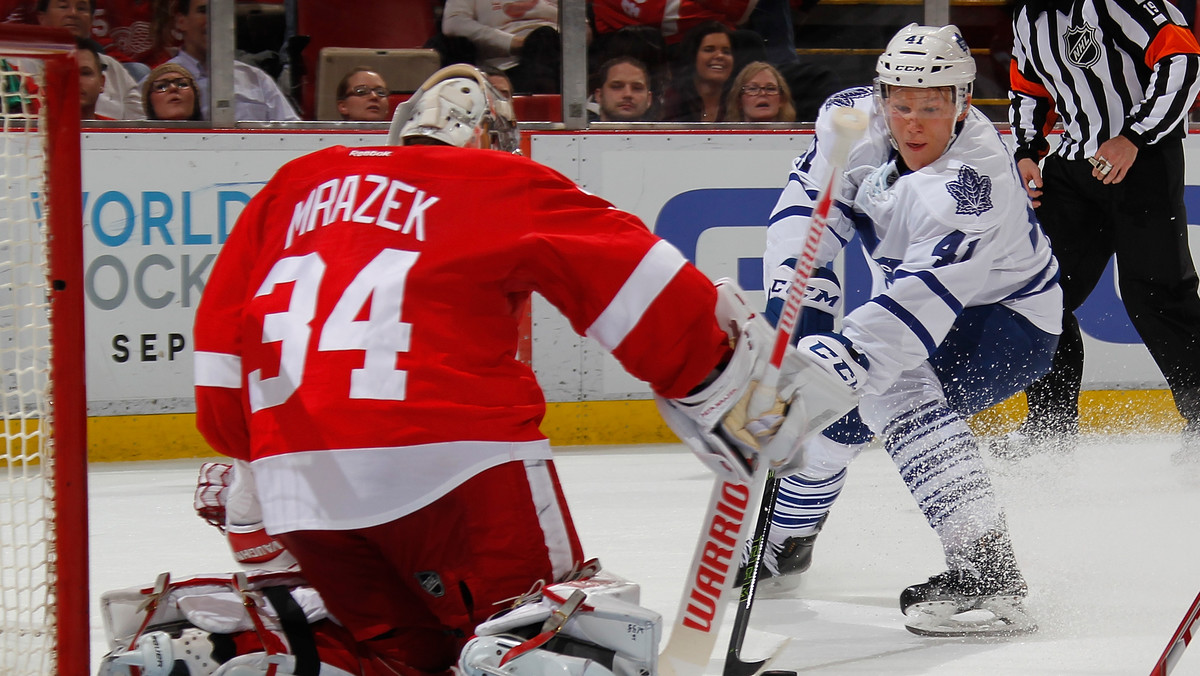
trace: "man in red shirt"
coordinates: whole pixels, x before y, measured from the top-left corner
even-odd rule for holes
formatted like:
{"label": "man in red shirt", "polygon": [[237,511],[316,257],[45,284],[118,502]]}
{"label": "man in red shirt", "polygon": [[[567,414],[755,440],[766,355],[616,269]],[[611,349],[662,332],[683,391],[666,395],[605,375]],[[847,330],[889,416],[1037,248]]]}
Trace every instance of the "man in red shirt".
{"label": "man in red shirt", "polygon": [[[579,333],[595,339],[655,391],[670,423],[709,465],[744,478],[758,455],[776,466],[787,461],[797,440],[746,432],[756,421],[779,430],[780,416],[737,413],[763,372],[773,332],[727,288],[722,291],[635,217],[582,190],[561,174],[515,154],[517,137],[511,108],[478,70],[460,64],[436,73],[397,113],[393,128],[406,147],[329,148],[289,162],[247,206],[212,270],[195,321],[197,426],[217,451],[252,464],[264,530],[286,547],[333,613],[364,648],[363,673],[439,673],[448,670],[475,626],[539,580],[552,584],[583,564],[584,557],[556,475],[548,441],[539,430],[545,402],[531,368],[516,358],[521,309],[535,290],[557,307]],[[796,392],[804,358],[793,350],[785,364],[776,415],[798,395],[806,401],[782,414],[811,420],[815,407]],[[828,389],[850,391],[831,365],[820,364],[814,375]]]}

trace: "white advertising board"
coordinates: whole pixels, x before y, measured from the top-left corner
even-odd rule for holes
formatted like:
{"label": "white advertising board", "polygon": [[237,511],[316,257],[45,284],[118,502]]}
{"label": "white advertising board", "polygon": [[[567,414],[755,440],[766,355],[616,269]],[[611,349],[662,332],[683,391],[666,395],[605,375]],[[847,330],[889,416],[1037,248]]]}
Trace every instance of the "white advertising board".
{"label": "white advertising board", "polygon": [[[382,142],[382,134],[245,130],[236,132],[170,133],[99,131],[83,135],[83,166],[89,409],[92,415],[192,412],[191,318],[213,261],[242,208],[281,164],[299,155],[334,144],[367,145]],[[529,135],[533,158],[562,172],[589,190],[640,216],[650,227],[690,256],[709,277],[733,276],[761,302],[761,262],[767,216],[784,181],[792,158],[806,148],[812,137],[802,132],[715,132],[564,133],[535,131]],[[647,398],[650,392],[592,343],[576,336],[552,308],[539,301],[534,307],[533,362],[550,402]],[[1121,308],[1111,269],[1079,315],[1087,336],[1086,388],[1163,388],[1162,379]],[[1200,223],[1200,139],[1188,138],[1188,197],[1193,217]],[[849,306],[864,300],[861,254],[853,253],[845,260]]]}

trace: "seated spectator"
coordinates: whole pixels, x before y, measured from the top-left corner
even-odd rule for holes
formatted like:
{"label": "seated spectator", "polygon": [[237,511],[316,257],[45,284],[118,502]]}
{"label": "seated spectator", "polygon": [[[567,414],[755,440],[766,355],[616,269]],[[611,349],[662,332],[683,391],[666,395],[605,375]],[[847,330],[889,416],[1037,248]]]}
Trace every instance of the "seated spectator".
{"label": "seated spectator", "polygon": [[602,65],[617,57],[624,56],[634,57],[646,66],[650,76],[649,85],[652,91],[660,93],[664,91],[670,77],[670,62],[667,55],[668,47],[659,29],[650,26],[636,25],[623,28],[613,33],[602,35],[597,33],[588,51],[589,74],[599,72]]}
{"label": "seated spectator", "polygon": [[143,97],[147,119],[152,120],[177,121],[197,121],[202,119],[195,78],[188,70],[176,63],[164,63],[151,71],[144,82]]}
{"label": "seated spectator", "polygon": [[389,91],[383,78],[380,74],[365,67],[356,67],[347,73],[339,82],[336,89],[337,109],[343,120],[352,121],[386,121],[390,119]]}
{"label": "seated spectator", "polygon": [[489,68],[482,68],[481,70],[487,79],[505,99],[511,101],[514,95],[512,82],[504,72],[497,69]]}
{"label": "seated spectator", "polygon": [[[233,64],[235,118],[240,121],[293,121],[301,119],[291,104],[275,82],[262,70],[236,60]],[[209,119],[208,28],[207,20],[209,0],[178,0],[175,17],[177,29],[183,37],[180,53],[168,62],[179,64],[195,75],[195,80],[198,87],[202,118]]]}
{"label": "seated spectator", "polygon": [[[96,112],[108,119],[130,120],[143,119],[143,108],[138,83],[115,59],[101,52],[98,43],[95,50],[99,55],[104,76],[104,88],[96,105]],[[92,0],[37,0],[36,11],[38,23],[43,26],[64,28],[77,38],[91,39],[95,7]]]}
{"label": "seated spectator", "polygon": [[746,65],[734,79],[727,102],[724,121],[735,122],[796,122],[796,113],[792,102],[790,90],[780,73],[768,63],[763,61],[756,61]]}
{"label": "seated spectator", "polygon": [[636,2],[625,0],[592,0],[591,4],[595,19],[595,28],[598,39],[632,26],[649,26],[659,31],[668,45],[679,45],[689,31],[703,24],[715,21],[732,30],[745,23],[760,0],[725,0],[721,2],[712,2],[708,0],[647,0]]}
{"label": "seated spectator", "polygon": [[475,48],[475,64],[503,70],[512,81],[514,92],[523,94],[560,93],[562,50],[558,27],[558,6],[556,0],[446,0],[441,28],[447,38],[467,38]]}
{"label": "seated spectator", "polygon": [[691,122],[720,122],[724,111],[724,103],[736,66],[733,49],[733,31],[721,23],[713,21],[698,26],[689,32],[683,40],[672,81],[664,95],[662,119],[668,121]]}
{"label": "seated spectator", "polygon": [[105,76],[98,51],[92,41],[77,37],[77,60],[80,82],[81,120],[109,120],[113,118],[97,114],[96,105],[105,84]]}
{"label": "seated spectator", "polygon": [[174,54],[177,39],[171,35],[171,16],[169,0],[95,0],[96,5],[92,27],[92,38],[102,46],[104,53],[121,63],[138,81],[142,81],[152,68],[170,59]]}
{"label": "seated spectator", "polygon": [[651,88],[649,71],[645,64],[635,58],[626,56],[612,59],[605,63],[598,73],[599,86],[594,90],[593,97],[599,109],[595,119],[606,122],[627,122],[646,121],[654,100]]}

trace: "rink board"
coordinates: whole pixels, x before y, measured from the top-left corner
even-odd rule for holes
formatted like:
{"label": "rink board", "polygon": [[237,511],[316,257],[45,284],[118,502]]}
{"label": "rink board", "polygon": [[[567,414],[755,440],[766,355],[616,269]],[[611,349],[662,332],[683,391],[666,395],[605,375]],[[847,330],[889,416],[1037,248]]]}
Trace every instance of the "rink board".
{"label": "rink board", "polygon": [[[248,130],[159,133],[107,129],[83,134],[83,162],[88,392],[92,456],[95,460],[178,457],[210,453],[193,428],[191,329],[193,314],[214,259],[242,209],[284,161],[333,144],[369,145],[383,142],[382,132]],[[812,142],[809,132],[760,130],[699,132],[528,132],[523,142],[530,156],[564,173],[586,189],[641,217],[654,231],[678,247],[711,278],[733,277],[749,292],[754,305],[762,302],[761,260],[767,219],[793,159]],[[543,429],[554,444],[658,442],[673,439],[654,411],[647,386],[631,377],[591,340],[578,337],[550,304],[537,297],[532,309],[532,361],[550,405]],[[1178,426],[1163,379],[1130,325],[1117,294],[1112,268],[1079,314],[1087,342],[1085,426],[1125,425],[1129,429]],[[843,263],[849,309],[866,299],[865,263],[860,250],[850,250]],[[1189,211],[1200,226],[1200,139],[1191,135],[1187,143]],[[1003,427],[1021,407],[1018,401],[987,418]]]}

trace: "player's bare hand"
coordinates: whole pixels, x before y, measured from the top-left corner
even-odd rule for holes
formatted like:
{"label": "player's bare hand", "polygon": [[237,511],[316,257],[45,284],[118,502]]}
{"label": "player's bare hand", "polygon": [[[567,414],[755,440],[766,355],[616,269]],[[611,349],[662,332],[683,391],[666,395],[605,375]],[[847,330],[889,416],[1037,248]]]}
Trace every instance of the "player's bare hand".
{"label": "player's bare hand", "polygon": [[1126,137],[1118,135],[1104,142],[1099,148],[1095,156],[1089,159],[1093,166],[1092,176],[1107,185],[1119,183],[1123,180],[1136,158],[1138,150],[1136,145]]}
{"label": "player's bare hand", "polygon": [[1040,197],[1042,193],[1043,180],[1040,168],[1035,160],[1024,158],[1018,162],[1018,169],[1024,186],[1032,202],[1032,206],[1036,208],[1040,206]]}

